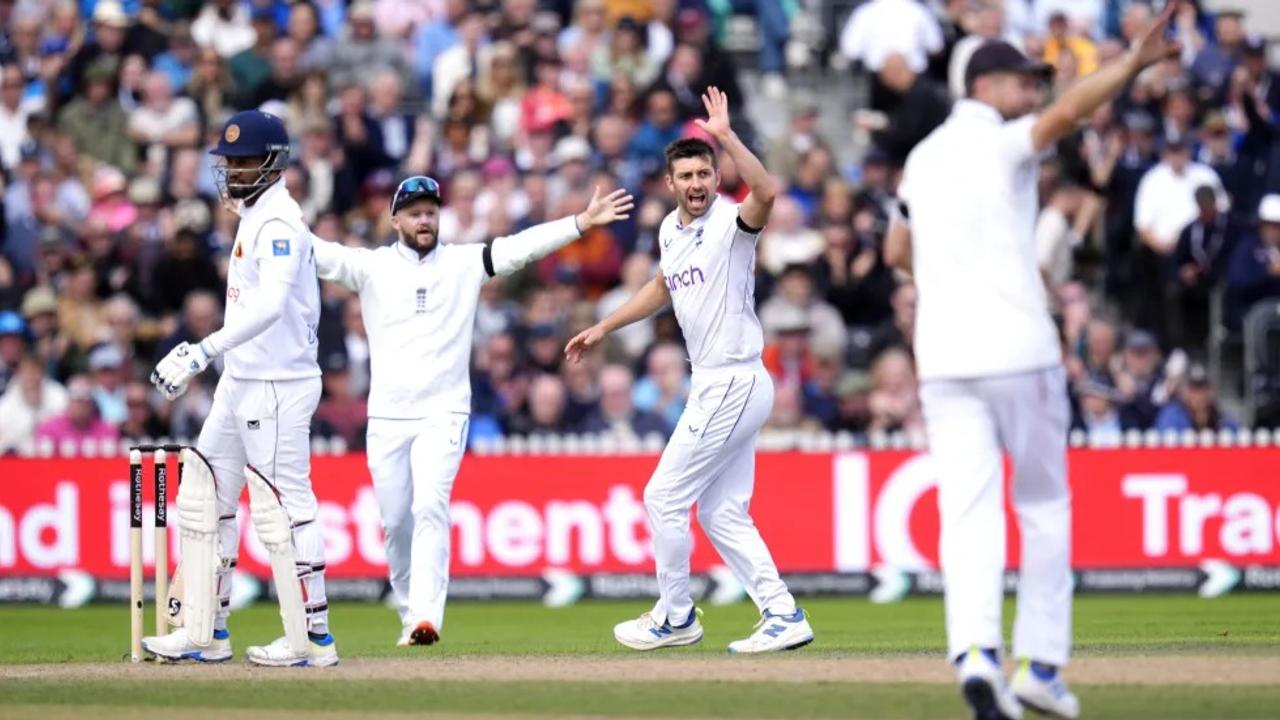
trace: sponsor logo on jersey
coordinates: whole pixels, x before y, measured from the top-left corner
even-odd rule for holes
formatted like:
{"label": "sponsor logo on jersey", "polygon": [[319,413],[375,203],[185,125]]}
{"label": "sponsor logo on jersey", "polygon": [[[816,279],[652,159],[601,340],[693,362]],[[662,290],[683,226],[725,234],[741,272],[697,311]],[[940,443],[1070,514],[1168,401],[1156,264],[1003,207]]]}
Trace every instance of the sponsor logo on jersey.
{"label": "sponsor logo on jersey", "polygon": [[237,286],[228,285],[226,294],[229,301],[232,302],[237,302],[240,294],[240,290]]}
{"label": "sponsor logo on jersey", "polygon": [[682,288],[695,286],[700,283],[705,283],[705,276],[702,270],[696,266],[691,266],[683,270],[666,276],[667,286],[672,293]]}
{"label": "sponsor logo on jersey", "polygon": [[272,241],[272,250],[274,256],[288,256],[290,253],[290,241],[287,239],[277,239]]}

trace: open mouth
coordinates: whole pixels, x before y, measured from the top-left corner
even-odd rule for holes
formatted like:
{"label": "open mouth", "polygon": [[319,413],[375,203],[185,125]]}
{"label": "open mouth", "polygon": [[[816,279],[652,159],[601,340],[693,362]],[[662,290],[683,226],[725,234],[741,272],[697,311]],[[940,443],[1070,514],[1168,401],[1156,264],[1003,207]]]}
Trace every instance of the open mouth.
{"label": "open mouth", "polygon": [[707,199],[707,193],[700,191],[687,193],[687,199],[690,206],[700,206],[706,203]]}

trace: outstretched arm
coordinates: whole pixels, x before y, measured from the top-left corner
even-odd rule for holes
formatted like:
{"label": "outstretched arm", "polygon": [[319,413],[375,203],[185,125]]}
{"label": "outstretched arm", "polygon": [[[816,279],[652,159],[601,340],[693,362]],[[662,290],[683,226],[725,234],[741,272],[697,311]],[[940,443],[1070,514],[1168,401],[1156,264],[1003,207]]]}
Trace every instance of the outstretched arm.
{"label": "outstretched arm", "polygon": [[767,222],[776,194],[775,183],[761,162],[743,143],[730,126],[727,96],[715,86],[711,86],[703,96],[703,101],[708,113],[708,120],[695,120],[699,127],[713,136],[735,162],[742,179],[751,190],[740,206],[739,212],[742,222],[753,229],[761,229]]}
{"label": "outstretched arm", "polygon": [[322,239],[308,231],[315,255],[317,274],[319,278],[339,283],[351,290],[358,292],[362,289],[366,273],[364,264],[371,251],[361,248],[353,248]]}
{"label": "outstretched arm", "polygon": [[485,248],[482,256],[488,275],[507,275],[564,247],[592,228],[607,225],[618,220],[627,219],[634,206],[633,197],[623,189],[618,189],[602,197],[597,186],[587,208],[577,215],[537,225],[514,235],[496,238],[491,245]]}
{"label": "outstretched arm", "polygon": [[1120,93],[1123,88],[1145,68],[1179,51],[1178,44],[1166,38],[1165,34],[1182,0],[1170,0],[1160,14],[1134,42],[1126,54],[1076,83],[1065,92],[1041,114],[1032,127],[1032,145],[1037,152],[1045,150],[1073,131],[1079,123],[1092,115],[1094,111]]}
{"label": "outstretched arm", "polygon": [[569,341],[565,349],[566,357],[572,362],[578,362],[585,352],[599,344],[610,333],[656,313],[670,301],[670,292],[661,271],[647,283],[619,308],[595,325],[583,331]]}

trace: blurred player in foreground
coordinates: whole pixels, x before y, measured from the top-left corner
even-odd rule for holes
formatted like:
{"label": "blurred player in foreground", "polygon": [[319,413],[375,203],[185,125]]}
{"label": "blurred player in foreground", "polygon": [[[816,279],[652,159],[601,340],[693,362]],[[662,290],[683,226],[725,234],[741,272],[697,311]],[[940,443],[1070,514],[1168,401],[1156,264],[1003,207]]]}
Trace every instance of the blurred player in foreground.
{"label": "blurred player in foreground", "polygon": [[471,402],[469,366],[480,286],[495,275],[508,275],[572,242],[589,229],[627,218],[634,200],[622,189],[601,197],[598,187],[586,209],[577,215],[538,225],[512,236],[499,237],[489,244],[442,244],[437,236],[442,199],[437,181],[419,176],[405,179],[394,194],[390,209],[399,242],[373,250],[350,248],[312,236],[319,277],[339,283],[358,293],[370,343],[371,387],[368,401],[367,460],[383,522],[390,579],[402,626],[398,645],[431,645],[439,639],[443,624],[450,556],[449,498],[465,448]]}
{"label": "blurred player in foreground", "polygon": [[289,140],[283,123],[275,116],[255,110],[237,113],[229,119],[212,154],[222,157],[219,186],[223,199],[240,217],[228,270],[225,325],[196,344],[182,343],[159,362],[151,380],[170,401],[185,391],[190,380],[220,355],[226,364],[177,496],[181,532],[182,626],[166,636],[143,638],[144,650],[169,659],[220,662],[233,657],[227,624],[232,576],[238,551],[237,509],[242,489],[249,481],[252,522],[270,555],[286,634],[266,647],[248,647],[247,658],[255,664],[281,666],[337,664],[336,646],[329,630],[324,578],[324,545],[310,475],[310,423],[321,393],[316,330],[320,312],[318,285],[308,231],[299,207],[286,190],[283,175],[289,159]]}
{"label": "blurred player in foreground", "polygon": [[[1071,506],[1065,464],[1069,417],[1066,381],[1058,335],[1045,306],[1033,230],[1038,209],[1037,179],[1041,155],[1122,90],[1140,71],[1177,50],[1163,38],[1178,4],[1174,0],[1122,58],[1079,80],[1039,115],[1033,114],[1050,67],[1032,61],[1006,42],[990,42],[975,51],[965,73],[968,98],[958,102],[948,120],[911,152],[899,190],[900,209],[885,244],[888,263],[913,275],[918,294],[915,348],[930,450],[938,474],[948,653],[976,719],[1019,719],[1023,705],[1064,718],[1077,718],[1080,705],[1059,676],[1070,652],[1072,585],[1070,558]],[[1012,456],[1014,502],[1021,532],[1021,569],[1013,646],[1020,664],[1008,689],[1001,669],[1003,572],[1006,555],[1002,448]]]}
{"label": "blurred player in foreground", "polygon": [[757,239],[769,216],[775,194],[772,178],[731,129],[726,96],[713,86],[703,98],[709,118],[697,124],[716,139],[734,161],[751,192],[739,205],[716,193],[720,180],[713,148],[699,139],[683,139],[666,148],[667,184],[679,207],[663,220],[660,230],[661,256],[659,273],[613,314],[573,338],[566,347],[566,357],[575,362],[613,331],[651,315],[671,301],[693,364],[692,387],[687,406],[645,490],[644,499],[653,538],[660,596],[653,610],[615,627],[614,636],[621,644],[639,650],[697,643],[704,635],[689,589],[691,549],[690,512],[697,502],[700,525],[763,614],[751,636],[729,644],[730,652],[754,653],[790,649],[811,643],[813,634],[806,617],[786,587],[748,511],[754,483],[756,439],[773,406],[773,384],[761,361],[763,334],[754,310],[754,271]]}

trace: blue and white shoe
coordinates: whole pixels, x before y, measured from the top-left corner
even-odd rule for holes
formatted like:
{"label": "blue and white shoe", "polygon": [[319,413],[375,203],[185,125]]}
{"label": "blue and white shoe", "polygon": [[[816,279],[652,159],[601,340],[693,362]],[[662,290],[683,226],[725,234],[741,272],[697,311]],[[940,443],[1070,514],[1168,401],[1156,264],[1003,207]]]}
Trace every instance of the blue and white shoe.
{"label": "blue and white shoe", "polygon": [[646,612],[637,619],[623,622],[615,626],[614,633],[615,639],[624,646],[637,650],[651,650],[663,647],[691,645],[700,641],[703,636],[703,629],[699,621],[701,611],[695,608],[683,624],[673,626],[669,622],[657,623],[650,613]]}
{"label": "blue and white shoe", "polygon": [[732,653],[764,653],[798,649],[813,642],[814,634],[803,609],[797,608],[794,613],[787,615],[776,615],[766,609],[749,637],[729,644],[728,651]]}
{"label": "blue and white shoe", "polygon": [[207,646],[198,646],[191,641],[185,628],[181,627],[166,635],[143,637],[141,643],[145,651],[165,661],[174,662],[188,661],[210,663],[219,663],[231,660],[233,656],[229,632],[225,630],[214,630],[212,642]]}
{"label": "blue and white shoe", "polygon": [[1079,702],[1077,697],[1068,690],[1056,667],[1024,659],[1015,674],[1011,685],[1014,695],[1023,706],[1044,714],[1064,720],[1074,720],[1079,717]]}
{"label": "blue and white shoe", "polygon": [[247,649],[246,656],[251,663],[262,666],[275,667],[326,667],[338,664],[339,659],[336,650],[336,642],[330,633],[320,636],[309,634],[308,652],[302,655],[296,655],[290,647],[286,637],[280,637],[267,646],[252,646]]}
{"label": "blue and white shoe", "polygon": [[1005,678],[995,651],[973,647],[960,658],[957,665],[957,673],[963,696],[973,712],[974,720],[1022,720],[1022,708],[1006,686]]}

